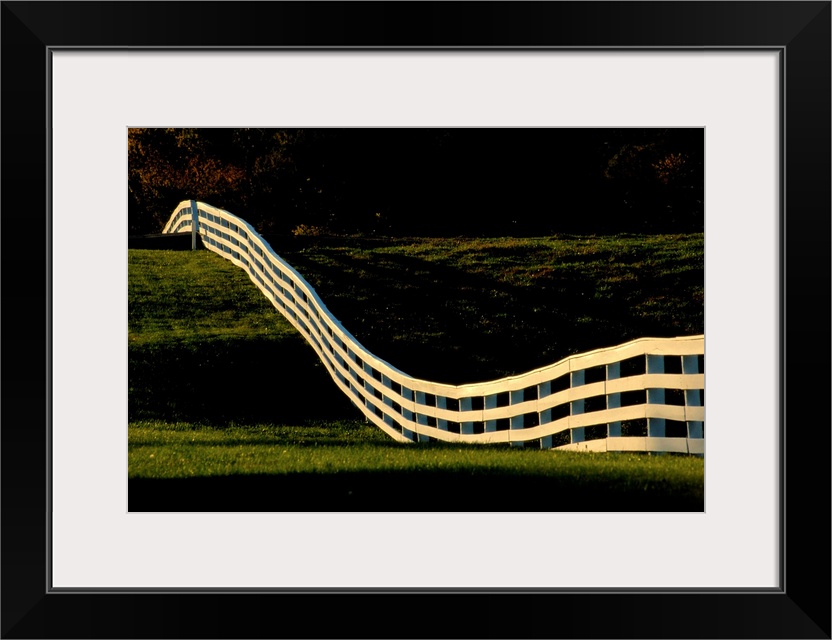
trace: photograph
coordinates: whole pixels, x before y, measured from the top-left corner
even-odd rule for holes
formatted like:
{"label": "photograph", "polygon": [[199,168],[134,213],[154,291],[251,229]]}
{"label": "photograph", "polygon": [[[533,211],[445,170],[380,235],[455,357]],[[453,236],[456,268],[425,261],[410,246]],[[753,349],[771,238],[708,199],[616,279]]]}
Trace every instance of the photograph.
{"label": "photograph", "polygon": [[131,511],[704,511],[704,128],[551,128],[324,128],[312,129],[133,128],[128,131],[129,195],[129,503]]}
{"label": "photograph", "polygon": [[2,69],[3,366],[0,638],[35,638],[819,638],[832,638],[830,558],[830,303],[832,4],[829,0],[721,2],[617,1],[469,2],[45,2],[2,0],[0,10]]}

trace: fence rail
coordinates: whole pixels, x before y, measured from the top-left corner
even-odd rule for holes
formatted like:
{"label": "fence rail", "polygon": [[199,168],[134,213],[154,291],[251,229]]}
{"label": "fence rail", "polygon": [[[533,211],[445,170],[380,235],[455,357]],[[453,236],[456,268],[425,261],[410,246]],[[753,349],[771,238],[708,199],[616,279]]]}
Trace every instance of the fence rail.
{"label": "fence rail", "polygon": [[335,318],[304,278],[276,253],[246,221],[226,211],[201,202],[183,201],[175,210],[162,233],[192,232],[192,248],[200,235],[205,246],[247,272],[254,283],[310,344],[340,390],[346,394],[370,422],[398,441],[439,441],[477,443],[509,443],[515,446],[586,451],[656,451],[704,455],[704,337],[646,338],[573,356],[523,374],[475,384],[450,385],[413,378],[370,353]]}

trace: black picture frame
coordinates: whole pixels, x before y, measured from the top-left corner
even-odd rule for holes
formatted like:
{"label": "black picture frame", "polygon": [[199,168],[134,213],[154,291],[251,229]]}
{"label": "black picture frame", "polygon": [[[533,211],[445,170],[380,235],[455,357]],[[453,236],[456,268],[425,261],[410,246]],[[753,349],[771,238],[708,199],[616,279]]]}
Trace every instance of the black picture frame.
{"label": "black picture frame", "polygon": [[[685,638],[830,638],[830,152],[830,2],[115,2],[69,2],[2,2],[2,279],[4,356],[2,362],[2,563],[2,638],[458,637]],[[781,399],[781,533],[781,588],[771,590],[575,591],[317,591],[307,592],[55,593],[48,579],[50,374],[49,359],[49,232],[52,213],[49,197],[49,51],[64,47],[102,49],[135,47],[464,48],[469,49],[547,47],[650,49],[685,47],[707,50],[764,48],[779,51],[784,82],[782,97],[782,219]]]}

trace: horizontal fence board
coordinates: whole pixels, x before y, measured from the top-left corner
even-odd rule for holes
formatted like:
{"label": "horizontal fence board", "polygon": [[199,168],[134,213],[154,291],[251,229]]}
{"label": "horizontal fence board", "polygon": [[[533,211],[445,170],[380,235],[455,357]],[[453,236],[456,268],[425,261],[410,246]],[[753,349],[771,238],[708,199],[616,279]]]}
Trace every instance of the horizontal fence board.
{"label": "horizontal fence board", "polygon": [[512,430],[512,440],[517,441],[536,439],[563,432],[570,428],[570,417],[566,417],[546,424],[519,430]]}
{"label": "horizontal fence board", "polygon": [[665,452],[688,453],[688,438],[651,437],[646,437],[646,451],[653,452]]}
{"label": "horizontal fence board", "polygon": [[688,439],[688,449],[690,454],[703,455],[705,454],[705,443],[704,439],[692,439]]}
{"label": "horizontal fence board", "polygon": [[684,418],[688,421],[693,421],[704,422],[705,418],[705,408],[702,406],[693,407],[691,406],[686,406],[685,409],[686,414]]}
{"label": "horizontal fence board", "polygon": [[607,443],[607,438],[583,442],[573,443],[558,448],[558,450],[563,451],[599,452],[608,452]]}
{"label": "horizontal fence board", "polygon": [[641,452],[646,451],[646,437],[609,437],[605,439],[608,451],[627,452]]}

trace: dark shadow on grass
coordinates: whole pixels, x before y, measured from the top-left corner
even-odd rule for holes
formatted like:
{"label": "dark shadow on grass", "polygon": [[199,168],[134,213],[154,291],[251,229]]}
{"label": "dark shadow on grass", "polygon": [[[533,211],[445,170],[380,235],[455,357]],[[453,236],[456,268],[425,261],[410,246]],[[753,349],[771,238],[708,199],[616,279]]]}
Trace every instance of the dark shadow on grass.
{"label": "dark shadow on grass", "polygon": [[[452,384],[472,383],[525,372],[555,362],[567,356],[644,337],[671,337],[702,332],[702,310],[693,308],[678,297],[680,288],[701,285],[702,273],[694,271],[683,276],[658,276],[649,270],[642,271],[638,280],[620,283],[614,295],[596,296],[597,284],[592,272],[574,268],[566,272],[553,271],[536,279],[534,286],[516,286],[489,275],[482,275],[418,257],[388,253],[375,253],[368,259],[354,259],[338,249],[322,246],[311,255],[287,246],[283,257],[306,275],[332,313],[374,354],[414,377]],[[669,314],[641,314],[632,302],[647,297],[662,297]],[[494,247],[490,252],[517,256],[518,249]],[[570,255],[570,262],[598,261],[597,257]],[[324,256],[331,264],[324,266],[313,256]],[[679,305],[686,307],[676,313],[669,311]],[[429,338],[437,333],[443,336],[438,340]]]}
{"label": "dark shadow on grass", "polygon": [[128,412],[130,421],[157,420],[209,423],[218,427],[231,422],[251,423],[261,421],[272,423],[293,424],[314,420],[352,419],[360,414],[338,388],[312,349],[298,334],[279,341],[267,339],[229,339],[192,343],[168,343],[157,345],[131,347],[129,354],[129,379]]}
{"label": "dark shadow on grass", "polygon": [[705,509],[702,490],[693,490],[682,493],[658,485],[651,490],[628,490],[607,482],[588,483],[582,478],[580,486],[567,478],[501,473],[485,475],[455,472],[369,472],[309,473],[286,475],[249,475],[176,479],[129,479],[128,510],[134,512],[700,512]]}

